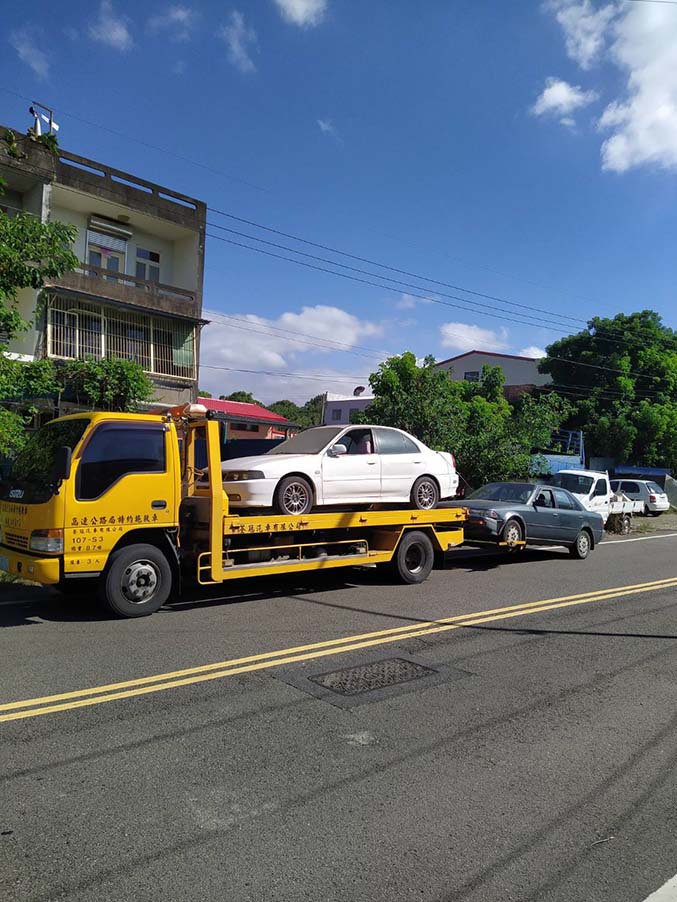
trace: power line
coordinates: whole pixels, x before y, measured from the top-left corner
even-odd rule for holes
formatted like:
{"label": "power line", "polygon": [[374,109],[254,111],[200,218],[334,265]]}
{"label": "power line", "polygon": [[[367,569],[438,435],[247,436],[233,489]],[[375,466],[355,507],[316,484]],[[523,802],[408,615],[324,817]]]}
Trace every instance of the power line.
{"label": "power line", "polygon": [[[289,257],[219,236],[207,233],[207,237],[278,259],[294,263],[300,266],[333,275],[356,282],[400,294],[398,289],[345,273],[342,273]],[[575,366],[581,366],[644,379],[651,379],[658,381],[659,377],[627,371],[595,364],[585,363],[548,355],[548,359],[560,361]],[[473,308],[464,307],[427,295],[413,293],[413,296],[438,304],[470,312],[477,313]],[[526,322],[509,317],[496,314],[486,313],[483,315],[504,321],[533,326],[534,323]],[[540,327],[561,333],[561,329],[545,326]]]}
{"label": "power line", "polygon": [[[55,107],[53,111],[58,112],[60,116],[64,116],[96,129],[101,130],[153,150],[158,151],[181,161],[202,169],[211,173],[260,191],[267,192],[271,189],[269,189],[192,159],[184,156],[159,145],[148,142],[136,137],[100,124],[60,108]],[[30,103],[34,102],[31,98],[4,86],[0,86],[0,90]]]}
{"label": "power line", "polygon": [[[225,211],[208,206],[208,211],[289,239],[364,263],[406,276],[477,296],[487,300],[492,300],[540,313],[544,313],[549,316],[581,323],[586,323],[582,319],[553,313],[542,308],[533,307],[508,300],[499,296],[495,296],[404,270],[357,255],[317,242],[312,241],[259,223],[236,216]],[[265,243],[263,239],[256,238],[236,231],[235,234]],[[213,223],[207,225],[226,231],[235,231]],[[303,252],[285,248],[295,253],[301,254]],[[344,265],[331,261],[324,262],[332,262],[336,265]]]}
{"label": "power line", "polygon": [[272,371],[268,370],[236,368],[227,366],[204,364],[200,364],[200,369],[211,369],[248,374],[261,375],[267,375],[277,377],[282,376],[299,379],[321,381],[325,383],[329,382],[342,383],[354,385],[369,379],[365,376],[358,376],[350,377],[333,374],[302,374],[290,372],[286,370],[277,370]]}
{"label": "power line", "polygon": [[[345,269],[377,278],[397,284],[405,288],[426,291],[426,286],[418,285],[366,270],[323,257],[311,254],[239,231],[207,222],[208,226],[222,230],[246,239],[254,241],[307,258]],[[554,321],[546,320],[517,312],[516,315],[535,320],[534,324],[527,321],[523,324],[539,326],[544,323],[557,327],[555,331],[561,332],[566,328],[572,327]],[[461,297],[437,290],[436,294],[449,298],[462,301],[469,304],[476,304],[470,299]],[[483,313],[485,308],[503,312],[502,308],[485,304],[478,308],[472,307],[466,309],[476,313]]]}

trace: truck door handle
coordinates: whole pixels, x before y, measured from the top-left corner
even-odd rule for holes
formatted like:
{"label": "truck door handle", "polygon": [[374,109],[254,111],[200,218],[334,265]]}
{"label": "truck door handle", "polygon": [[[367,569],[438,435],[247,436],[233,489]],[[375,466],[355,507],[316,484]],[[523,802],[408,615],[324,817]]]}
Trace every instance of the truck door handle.
{"label": "truck door handle", "polygon": [[377,462],[375,461],[367,461],[367,465],[372,466],[376,465]]}
{"label": "truck door handle", "polygon": [[155,510],[164,510],[167,506],[167,501],[158,499],[151,502],[151,508]]}

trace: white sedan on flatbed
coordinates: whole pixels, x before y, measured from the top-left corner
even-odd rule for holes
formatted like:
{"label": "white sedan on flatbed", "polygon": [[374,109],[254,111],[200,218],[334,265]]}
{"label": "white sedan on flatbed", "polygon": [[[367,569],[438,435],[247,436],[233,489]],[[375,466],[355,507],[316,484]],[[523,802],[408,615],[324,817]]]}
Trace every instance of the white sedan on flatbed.
{"label": "white sedan on flatbed", "polygon": [[378,426],[322,426],[309,429],[278,445],[263,455],[224,461],[222,465],[223,481],[231,508],[273,508],[280,514],[299,515],[308,513],[313,507],[379,503],[403,503],[422,510],[433,510],[441,499],[455,496],[459,482],[453,454],[433,451],[409,434],[394,428]]}

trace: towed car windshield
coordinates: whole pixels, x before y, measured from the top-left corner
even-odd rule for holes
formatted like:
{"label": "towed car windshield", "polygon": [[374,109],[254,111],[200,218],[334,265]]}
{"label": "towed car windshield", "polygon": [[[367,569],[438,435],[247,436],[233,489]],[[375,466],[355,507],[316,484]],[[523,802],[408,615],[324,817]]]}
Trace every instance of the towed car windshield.
{"label": "towed car windshield", "polygon": [[327,445],[343,431],[344,426],[336,427],[329,426],[312,428],[300,433],[271,449],[266,453],[270,455],[287,454],[316,454],[323,450]]}
{"label": "towed car windshield", "polygon": [[52,478],[57,450],[65,445],[73,449],[81,439],[89,422],[89,418],[78,418],[71,420],[54,421],[45,425],[37,431],[14,461],[7,481],[1,485],[0,496],[5,500],[12,498],[12,490],[23,489],[24,493],[21,500],[25,503],[40,503],[49,499],[53,493]]}
{"label": "towed car windshield", "polygon": [[511,502],[522,503],[526,503],[534,489],[534,484],[518,483],[490,483],[473,492],[467,496],[468,499]]}
{"label": "towed car windshield", "polygon": [[590,491],[593,483],[593,478],[589,476],[581,475],[570,473],[558,473],[550,480],[550,484],[559,487],[563,488],[575,494],[587,495]]}

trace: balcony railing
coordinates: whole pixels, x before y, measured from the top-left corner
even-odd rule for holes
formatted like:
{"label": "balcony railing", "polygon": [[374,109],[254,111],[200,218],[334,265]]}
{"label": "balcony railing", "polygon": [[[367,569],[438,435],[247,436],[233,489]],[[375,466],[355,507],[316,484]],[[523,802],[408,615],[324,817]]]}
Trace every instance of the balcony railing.
{"label": "balcony railing", "polygon": [[135,306],[153,309],[164,313],[198,319],[200,314],[198,298],[196,292],[174,286],[139,278],[134,275],[109,270],[83,261],[78,268],[46,284],[47,288],[61,288],[92,296],[100,297]]}

